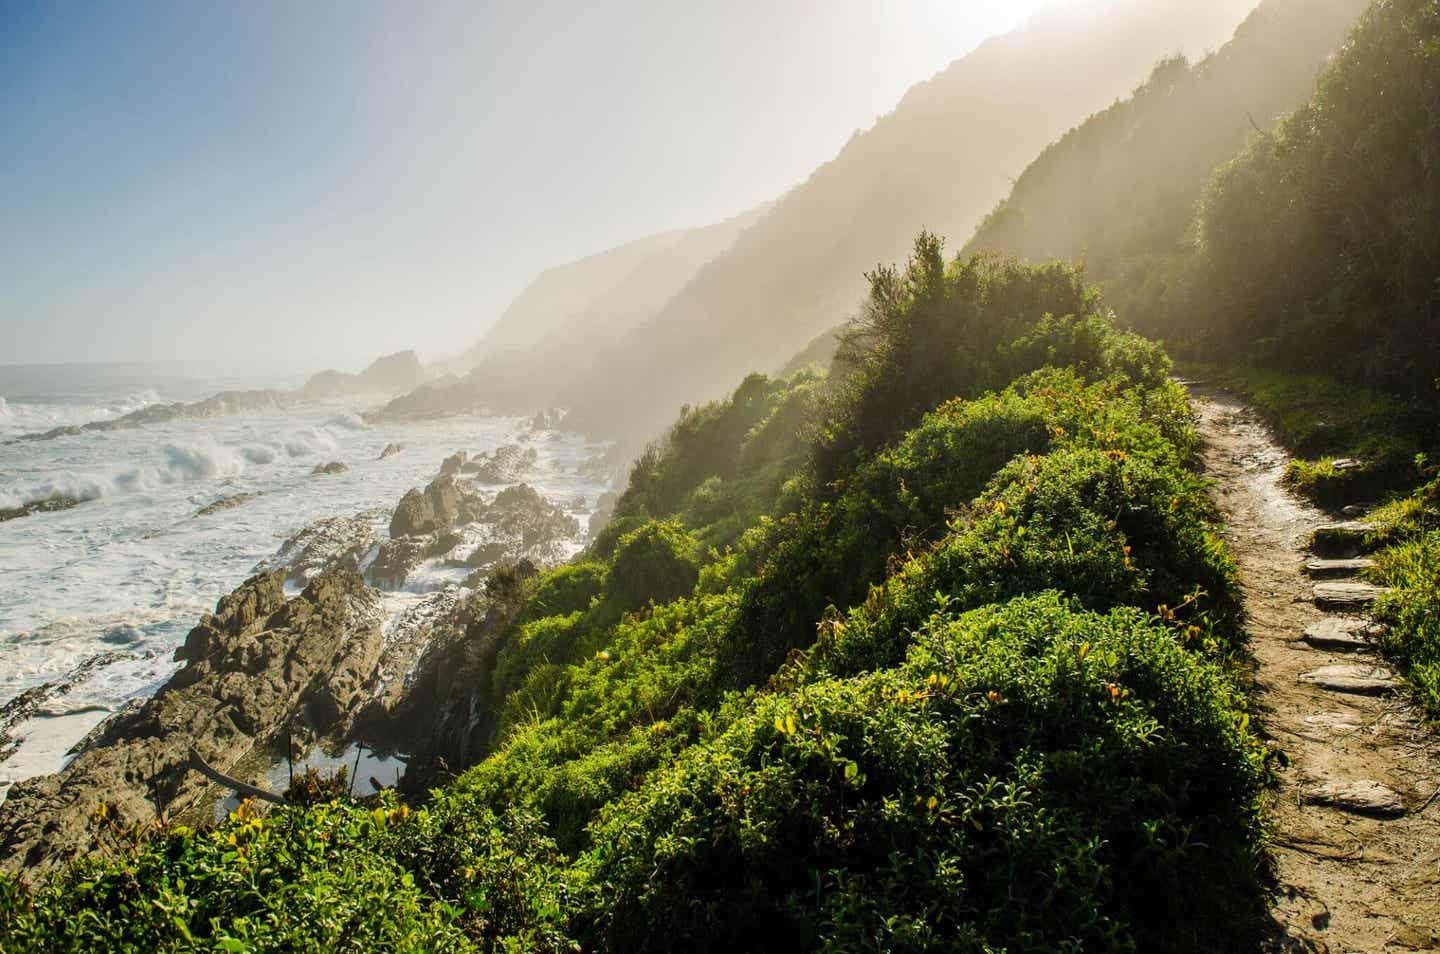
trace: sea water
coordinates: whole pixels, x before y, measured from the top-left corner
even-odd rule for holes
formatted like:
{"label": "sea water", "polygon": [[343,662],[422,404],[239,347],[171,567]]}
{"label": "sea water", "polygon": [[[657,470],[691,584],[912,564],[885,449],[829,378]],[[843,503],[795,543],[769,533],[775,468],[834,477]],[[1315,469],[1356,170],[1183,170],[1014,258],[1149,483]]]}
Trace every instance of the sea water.
{"label": "sea water", "polygon": [[[171,657],[191,628],[299,528],[316,519],[393,507],[403,493],[434,478],[444,458],[462,449],[475,454],[510,442],[536,448],[540,461],[524,481],[554,501],[565,501],[583,525],[607,486],[584,467],[604,449],[572,435],[533,430],[526,419],[476,415],[368,426],[359,414],[384,402],[380,396],[327,401],[274,410],[0,445],[0,507],[16,506],[57,493],[86,500],[72,509],[0,522],[0,705],[32,686],[62,679],[89,661],[106,660],[14,733],[24,741],[0,767],[0,797],[13,781],[61,769],[71,746],[125,701],[150,695],[177,669]],[[0,442],[57,426],[113,418],[150,403],[197,400],[217,390],[293,386],[299,380],[180,373],[170,366],[0,367]],[[466,571],[425,567],[387,604],[402,609],[421,593],[457,584]],[[235,507],[200,517],[200,508],[236,494],[259,494]],[[349,467],[343,474],[311,476],[314,466],[336,459]],[[380,461],[380,453],[389,443],[403,444],[403,452]],[[585,543],[579,536],[568,544],[573,553]]]}

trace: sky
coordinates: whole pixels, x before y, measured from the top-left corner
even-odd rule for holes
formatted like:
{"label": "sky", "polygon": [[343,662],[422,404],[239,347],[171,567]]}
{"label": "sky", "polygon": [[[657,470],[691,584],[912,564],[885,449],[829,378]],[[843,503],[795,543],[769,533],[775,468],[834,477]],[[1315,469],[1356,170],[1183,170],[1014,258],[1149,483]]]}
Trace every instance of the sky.
{"label": "sky", "polygon": [[355,371],[377,355],[413,347],[428,361],[464,350],[538,271],[647,234],[717,221],[783,194],[898,102],[905,91],[994,34],[1021,24],[1043,0],[701,0],[601,3],[296,0],[92,2],[0,0],[0,363],[163,360],[251,361],[258,371],[336,367]]}

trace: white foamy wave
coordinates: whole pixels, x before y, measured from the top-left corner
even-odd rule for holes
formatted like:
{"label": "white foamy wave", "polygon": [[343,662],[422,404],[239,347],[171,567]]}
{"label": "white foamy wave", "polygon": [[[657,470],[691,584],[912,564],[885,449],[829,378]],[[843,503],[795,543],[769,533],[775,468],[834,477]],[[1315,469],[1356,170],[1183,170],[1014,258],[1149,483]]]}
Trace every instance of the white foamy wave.
{"label": "white foamy wave", "polygon": [[104,415],[122,416],[161,402],[161,397],[155,389],[146,389],[125,396],[111,402],[104,407],[94,409]]}
{"label": "white foamy wave", "polygon": [[247,459],[243,452],[208,441],[191,443],[169,443],[160,448],[158,460],[136,466],[123,466],[101,473],[64,473],[32,484],[26,488],[3,495],[0,499],[4,506],[15,507],[59,497],[85,501],[116,495],[146,491],[181,482],[239,476],[245,470]]}
{"label": "white foamy wave", "polygon": [[320,428],[306,427],[290,431],[281,436],[281,446],[289,457],[302,457],[335,450],[339,445],[334,437]]}
{"label": "white foamy wave", "polygon": [[8,404],[2,395],[0,397],[0,417],[10,417],[12,414]]}
{"label": "white foamy wave", "polygon": [[327,422],[327,426],[337,426],[349,430],[359,431],[369,429],[369,425],[357,413],[349,412],[335,416]]}

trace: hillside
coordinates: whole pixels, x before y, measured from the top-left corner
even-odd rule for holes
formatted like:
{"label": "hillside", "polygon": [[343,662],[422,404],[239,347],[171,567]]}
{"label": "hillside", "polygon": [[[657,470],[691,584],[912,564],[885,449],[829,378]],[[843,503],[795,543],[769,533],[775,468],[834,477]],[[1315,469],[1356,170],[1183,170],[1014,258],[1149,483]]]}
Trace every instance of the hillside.
{"label": "hillside", "polygon": [[574,425],[642,442],[656,435],[684,402],[716,397],[751,370],[775,367],[817,335],[853,313],[864,292],[864,276],[877,262],[898,260],[921,227],[961,239],[1009,189],[1010,181],[1042,148],[1087,114],[1131,90],[1161,57],[1179,50],[1202,51],[1223,42],[1254,5],[1253,0],[1198,4],[1176,0],[1115,0],[1063,8],[989,42],[907,93],[894,111],[854,137],[834,159],[781,199],[770,214],[723,255],[706,266],[664,309],[598,357],[591,371],[565,390],[562,402],[574,408]]}
{"label": "hillside", "polygon": [[1378,386],[1434,408],[1440,369],[1440,178],[1440,8],[1422,0],[1386,0],[1373,5],[1309,102],[1220,171],[1206,193],[1198,224],[1198,245],[1187,302],[1177,331],[1195,338],[1210,355],[1241,356],[1289,371],[1328,373],[1351,383]]}
{"label": "hillside", "polygon": [[770,207],[766,204],[713,225],[650,236],[544,272],[531,282],[479,341],[447,365],[448,370],[463,375],[488,360],[492,372],[505,364],[526,363],[532,372],[541,370],[550,354],[570,342],[582,341],[594,348],[593,338],[623,334],[659,308],[692,278],[698,269],[733,244],[739,234],[755,223]]}
{"label": "hillside", "polygon": [[1131,97],[1091,117],[1044,151],[1021,175],[1010,194],[984,221],[966,246],[969,251],[991,249],[1032,261],[1083,260],[1089,277],[1101,284],[1111,305],[1130,323],[1150,333],[1164,334],[1174,316],[1180,271],[1190,252],[1195,209],[1216,168],[1240,153],[1258,129],[1265,129],[1310,99],[1320,72],[1368,4],[1367,0],[1264,0],[1219,51],[1193,65],[1182,58],[1165,59]]}
{"label": "hillside", "polygon": [[[0,875],[0,942],[7,951],[96,950],[792,951],[797,950],[1242,950],[1259,937],[1263,912],[1257,805],[1266,759],[1227,665],[1242,643],[1235,574],[1196,476],[1190,409],[1159,348],[1115,328],[1072,267],[940,259],[938,242],[923,235],[908,268],[876,279],[871,313],[885,316],[844,390],[826,395],[822,379],[748,377],[728,399],[690,410],[634,472],[612,523],[581,561],[546,571],[505,569],[455,605],[416,682],[422,701],[393,711],[417,785],[442,783],[417,810],[387,792],[357,803],[339,782],[297,778],[290,804],[260,815],[249,806],[212,829],[174,826],[154,835],[131,831],[111,807],[95,813],[96,835],[124,853],[124,861],[94,856],[30,890]],[[825,457],[836,480],[817,484],[807,461]],[[796,426],[819,414],[828,424],[812,439]]]}

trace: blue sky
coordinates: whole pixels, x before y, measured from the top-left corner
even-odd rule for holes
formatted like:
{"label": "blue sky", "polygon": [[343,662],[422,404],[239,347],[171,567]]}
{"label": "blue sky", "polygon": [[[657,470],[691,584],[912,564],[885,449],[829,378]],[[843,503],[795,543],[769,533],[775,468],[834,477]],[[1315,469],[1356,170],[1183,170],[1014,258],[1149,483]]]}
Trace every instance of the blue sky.
{"label": "blue sky", "polygon": [[434,358],[467,346],[538,270],[652,232],[718,220],[781,194],[896,103],[906,88],[1035,10],[1041,0],[753,0],[619,3],[279,1],[0,2],[0,362],[225,358],[284,368],[357,367],[375,355],[411,346]]}

